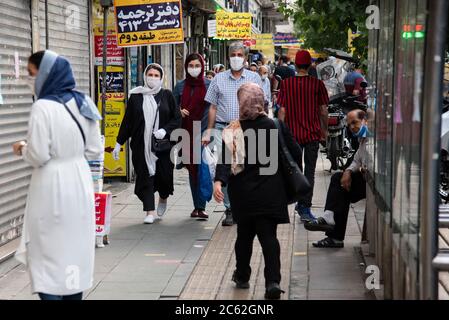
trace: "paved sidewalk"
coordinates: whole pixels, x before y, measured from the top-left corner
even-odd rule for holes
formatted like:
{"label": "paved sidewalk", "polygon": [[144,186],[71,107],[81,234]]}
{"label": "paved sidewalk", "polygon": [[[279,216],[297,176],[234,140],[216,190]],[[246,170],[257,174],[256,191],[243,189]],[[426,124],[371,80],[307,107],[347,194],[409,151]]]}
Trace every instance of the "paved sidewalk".
{"label": "paved sidewalk", "polygon": [[[375,299],[374,294],[365,288],[365,266],[360,248],[361,234],[365,209],[365,201],[361,201],[355,205],[351,205],[346,232],[345,247],[341,249],[319,248],[313,248],[312,242],[323,239],[326,235],[322,232],[308,232],[299,221],[299,217],[296,214],[294,248],[291,272],[290,299],[325,300],[329,299],[358,300],[366,300]],[[329,172],[330,163],[321,153],[317,165],[315,190],[312,210],[316,216],[321,216],[324,211],[326,196],[331,176]]]}
{"label": "paved sidewalk", "polygon": [[[351,299],[374,299],[373,295],[365,289],[362,256],[359,249],[361,237],[361,225],[356,220],[363,222],[364,208],[364,200],[351,209],[348,221],[346,242],[344,249],[323,249],[313,248],[311,243],[324,237],[322,232],[309,232],[305,230],[297,215],[293,213],[294,205],[290,206],[291,225],[279,225],[278,233],[281,249],[281,271],[282,277],[281,288],[286,292],[281,299]],[[217,228],[206,250],[194,270],[182,294],[180,299],[203,300],[213,299],[226,300],[257,300],[264,299],[265,288],[263,271],[264,266],[261,248],[256,238],[254,244],[251,266],[253,271],[251,277],[249,290],[243,290],[235,289],[235,285],[231,280],[235,265],[235,256],[232,248],[236,238],[236,226],[225,228],[221,227]],[[315,205],[313,211],[318,216],[322,215],[327,191],[331,175],[327,170],[330,163],[320,154],[317,167],[314,201]]]}
{"label": "paved sidewalk", "polygon": [[[252,263],[251,290],[236,290],[231,279],[235,264],[234,246],[236,227],[222,227],[220,222],[225,208],[212,201],[208,206],[209,221],[200,221],[190,218],[192,208],[190,191],[186,171],[175,171],[175,195],[169,198],[169,207],[165,218],[153,225],[142,225],[144,215],[140,202],[133,194],[133,185],[112,185],[113,195],[122,189],[113,199],[113,214],[110,245],[96,250],[95,286],[85,294],[85,299],[199,299],[249,300],[254,299],[263,299],[264,290],[263,261],[260,245],[255,239]],[[364,269],[359,251],[361,226],[356,221],[363,221],[364,203],[360,202],[350,213],[344,249],[319,249],[311,247],[311,242],[323,238],[324,234],[306,232],[290,207],[291,224],[279,226],[278,232],[282,255],[282,287],[286,292],[282,299],[373,299],[364,287]],[[18,266],[12,259],[0,265],[0,299],[37,299],[31,292],[28,275],[23,266]],[[313,211],[319,215],[323,209],[330,173],[325,171],[330,164],[321,157],[318,164]]]}
{"label": "paved sidewalk", "polygon": [[[96,249],[95,273],[94,278],[95,283],[93,288],[85,294],[85,299],[176,299],[180,294],[183,288],[222,216],[222,212],[211,213],[216,210],[224,211],[224,207],[218,205],[214,202],[208,204],[207,211],[210,215],[209,222],[190,218],[190,214],[193,209],[186,171],[175,171],[175,194],[169,198],[169,204],[168,211],[162,221],[158,221],[151,225],[143,225],[144,216],[141,203],[133,193],[134,185],[127,185],[123,191],[113,198],[113,212],[111,232],[110,236],[111,244],[103,248]],[[0,270],[0,299],[38,299],[37,295],[32,295],[29,282],[29,277],[23,265],[16,266],[14,260],[10,259],[7,263],[12,269],[5,273],[6,265]],[[112,187],[113,192],[120,188]]]}

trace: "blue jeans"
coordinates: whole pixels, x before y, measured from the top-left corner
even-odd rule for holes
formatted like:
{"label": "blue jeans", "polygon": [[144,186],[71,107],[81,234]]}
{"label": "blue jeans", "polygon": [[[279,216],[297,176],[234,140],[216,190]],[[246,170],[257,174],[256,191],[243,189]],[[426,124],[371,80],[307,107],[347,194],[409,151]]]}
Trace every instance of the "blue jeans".
{"label": "blue jeans", "polygon": [[[210,147],[213,148],[213,146],[216,146],[219,155],[222,151],[222,142],[223,144],[222,137],[222,132],[226,126],[226,125],[216,123],[215,127],[216,131],[215,130],[214,140]],[[222,187],[222,191],[224,195],[224,205],[226,209],[231,209],[231,206],[227,190],[227,187]]]}
{"label": "blue jeans", "polygon": [[83,292],[71,295],[64,295],[66,296],[60,295],[54,295],[42,293],[38,293],[39,296],[41,300],[82,300]]}
{"label": "blue jeans", "polygon": [[200,197],[199,187],[200,185],[198,180],[196,184],[196,186],[193,182],[192,176],[189,173],[189,180],[192,196],[194,207],[197,210],[205,210],[206,206],[206,201],[202,200]]}

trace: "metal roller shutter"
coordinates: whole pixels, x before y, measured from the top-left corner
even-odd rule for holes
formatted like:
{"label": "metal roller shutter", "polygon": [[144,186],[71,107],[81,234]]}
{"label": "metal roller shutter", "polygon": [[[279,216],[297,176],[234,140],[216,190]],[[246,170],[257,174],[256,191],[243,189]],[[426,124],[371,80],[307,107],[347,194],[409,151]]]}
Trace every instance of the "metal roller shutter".
{"label": "metal roller shutter", "polygon": [[[54,51],[68,58],[72,66],[77,85],[77,89],[85,93],[90,94],[90,52],[89,7],[89,0],[75,0],[71,1],[65,0],[47,0],[48,4],[48,17],[49,49]],[[45,0],[40,0],[40,43],[41,49],[45,49],[46,42],[45,21]],[[78,10],[79,14],[79,26],[72,27],[70,16],[77,14],[72,10]]]}
{"label": "metal roller shutter", "polygon": [[2,0],[0,7],[0,72],[1,80],[0,93],[3,99],[3,104],[0,104],[0,247],[20,236],[23,219],[23,215],[31,172],[31,168],[12,153],[11,145],[15,142],[26,138],[30,108],[33,102],[31,92],[27,84],[27,60],[32,50],[30,0]]}

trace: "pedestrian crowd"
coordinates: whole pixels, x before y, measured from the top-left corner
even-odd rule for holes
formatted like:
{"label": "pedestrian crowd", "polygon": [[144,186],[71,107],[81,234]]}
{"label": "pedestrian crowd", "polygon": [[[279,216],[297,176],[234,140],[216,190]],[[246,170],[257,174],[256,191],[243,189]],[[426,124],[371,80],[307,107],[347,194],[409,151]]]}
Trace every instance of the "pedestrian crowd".
{"label": "pedestrian crowd", "polygon": [[[185,78],[177,83],[173,91],[164,88],[164,78],[168,70],[156,63],[149,64],[143,73],[144,84],[131,90],[112,156],[119,161],[121,147],[129,140],[135,174],[135,194],[143,204],[144,224],[152,224],[166,214],[170,197],[174,191],[174,169],[187,169],[193,202],[189,217],[201,220],[208,219],[207,206],[201,174],[201,158],[205,149],[213,150],[216,163],[210,194],[225,207],[222,226],[237,225],[237,238],[235,244],[236,268],[232,279],[241,290],[249,288],[251,254],[255,235],[261,244],[265,261],[265,298],[278,300],[283,292],[280,287],[281,277],[280,245],[277,236],[277,225],[289,223],[288,205],[295,203],[295,210],[308,231],[325,231],[326,237],[312,245],[323,248],[343,248],[349,205],[365,197],[365,173],[369,155],[367,151],[370,134],[367,114],[361,110],[351,111],[347,117],[348,127],[361,143],[353,162],[346,171],[335,173],[332,177],[327,196],[324,215],[318,218],[312,213],[315,172],[320,146],[327,138],[329,96],[323,81],[318,79],[316,65],[322,61],[314,61],[308,51],[300,49],[291,63],[287,56],[280,56],[276,64],[260,60],[249,62],[249,49],[238,41],[229,45],[229,70],[222,64],[215,65],[209,71],[202,55],[197,53],[188,54],[184,64]],[[28,62],[31,84],[36,100],[32,108],[27,139],[13,144],[14,152],[34,168],[26,208],[22,241],[15,257],[27,264],[31,275],[33,291],[46,300],[77,300],[93,285],[95,230],[94,190],[87,160],[102,158],[103,151],[98,122],[101,118],[95,105],[89,97],[76,90],[72,69],[67,59],[49,50],[33,53]],[[291,196],[291,172],[284,167],[297,168],[299,177],[304,173],[307,191]],[[76,289],[67,286],[66,277],[69,266],[78,266],[80,278]],[[355,74],[345,83],[350,90],[360,91],[360,76]],[[187,138],[170,139],[178,129],[184,130]],[[274,162],[277,168],[271,173],[265,173]],[[172,152],[182,161],[174,164]],[[265,133],[276,132],[275,138]]]}

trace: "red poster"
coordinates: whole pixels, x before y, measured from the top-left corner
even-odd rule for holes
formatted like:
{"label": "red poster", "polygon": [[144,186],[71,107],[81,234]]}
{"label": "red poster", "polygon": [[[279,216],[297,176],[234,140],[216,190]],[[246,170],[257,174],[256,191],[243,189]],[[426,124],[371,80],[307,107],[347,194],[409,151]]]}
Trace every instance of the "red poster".
{"label": "red poster", "polygon": [[[108,34],[107,37],[107,65],[124,65],[124,49],[117,46],[117,39],[115,34]],[[95,46],[95,64],[100,65],[102,64],[103,48],[103,36],[97,35],[94,36]]]}
{"label": "red poster", "polygon": [[112,194],[107,192],[102,192],[98,193],[95,193],[95,200],[96,222],[96,236],[103,236],[109,234],[110,229],[112,198]]}

